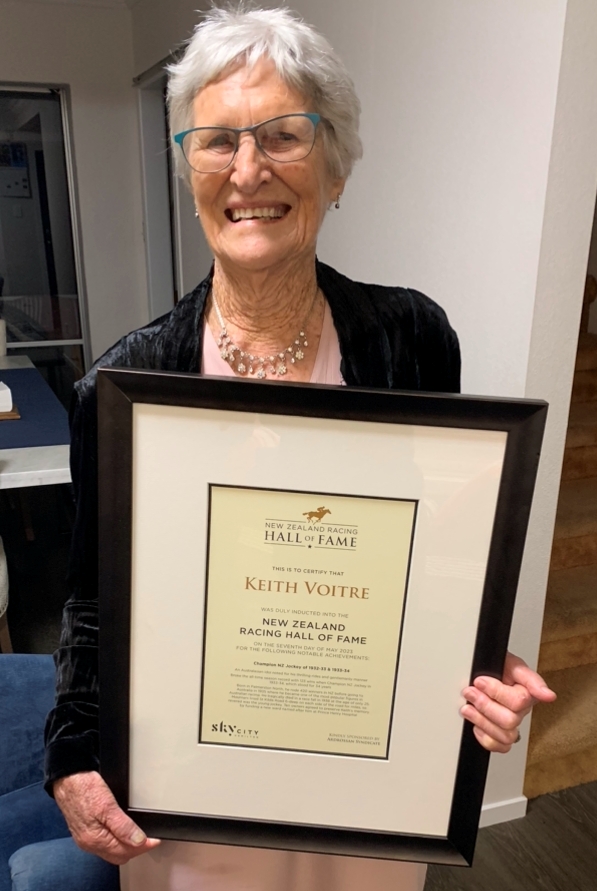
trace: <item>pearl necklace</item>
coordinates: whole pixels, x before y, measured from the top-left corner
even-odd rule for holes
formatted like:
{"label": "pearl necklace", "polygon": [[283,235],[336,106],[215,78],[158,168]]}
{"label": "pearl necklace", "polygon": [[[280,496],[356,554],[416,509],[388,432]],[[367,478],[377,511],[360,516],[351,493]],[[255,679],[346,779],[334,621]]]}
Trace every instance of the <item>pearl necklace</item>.
{"label": "pearl necklace", "polygon": [[309,347],[305,329],[318,295],[318,288],[316,291],[303,325],[293,343],[283,351],[261,356],[241,350],[232,340],[227,331],[227,327],[213,290],[211,295],[219,326],[221,330],[217,342],[221,357],[228,362],[235,372],[241,375],[252,375],[259,379],[265,379],[268,373],[272,375],[284,376],[288,370],[288,363],[293,364],[301,361],[305,354],[303,348]]}

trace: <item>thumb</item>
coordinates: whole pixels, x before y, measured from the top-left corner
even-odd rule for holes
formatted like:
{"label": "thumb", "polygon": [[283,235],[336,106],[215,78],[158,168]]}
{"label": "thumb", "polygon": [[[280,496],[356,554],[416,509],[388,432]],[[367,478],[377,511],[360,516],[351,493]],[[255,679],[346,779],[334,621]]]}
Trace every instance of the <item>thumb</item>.
{"label": "thumb", "polygon": [[524,686],[528,691],[537,701],[546,703],[553,702],[557,697],[556,693],[550,689],[543,678],[524,663],[513,665],[511,672],[512,680],[517,684]]}
{"label": "thumb", "polygon": [[117,839],[123,843],[138,847],[142,846],[147,840],[145,832],[129,817],[124,812],[115,801],[112,805],[106,809],[103,820],[104,824]]}

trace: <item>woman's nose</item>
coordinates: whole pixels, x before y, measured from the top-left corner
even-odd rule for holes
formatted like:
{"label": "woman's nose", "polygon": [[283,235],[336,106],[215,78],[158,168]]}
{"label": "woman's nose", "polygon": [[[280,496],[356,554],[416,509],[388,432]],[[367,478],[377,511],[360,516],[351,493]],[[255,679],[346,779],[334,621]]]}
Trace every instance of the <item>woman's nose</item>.
{"label": "woman's nose", "polygon": [[242,134],[236,155],[233,161],[233,168],[230,179],[238,187],[246,191],[257,189],[261,183],[271,178],[271,173],[268,168],[268,158],[260,151],[253,134]]}

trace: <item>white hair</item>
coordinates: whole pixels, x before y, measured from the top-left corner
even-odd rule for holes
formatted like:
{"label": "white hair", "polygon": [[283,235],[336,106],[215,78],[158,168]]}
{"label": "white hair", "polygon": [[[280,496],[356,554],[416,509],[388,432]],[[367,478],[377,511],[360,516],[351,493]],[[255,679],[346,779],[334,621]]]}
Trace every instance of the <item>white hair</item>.
{"label": "white hair", "polygon": [[[196,27],[182,58],[169,67],[168,101],[171,133],[175,134],[193,127],[193,101],[198,91],[224,74],[246,65],[250,68],[264,57],[271,59],[278,74],[285,83],[298,91],[313,104],[312,111],[321,115],[331,126],[322,126],[325,153],[329,171],[333,178],[345,178],[351,173],[354,164],[362,155],[362,144],[358,133],[360,105],[353,83],[344,65],[326,39],[291,10],[285,8],[263,9],[245,5],[242,1],[238,4],[210,9]],[[175,145],[177,172],[188,180],[190,176],[188,166]]]}

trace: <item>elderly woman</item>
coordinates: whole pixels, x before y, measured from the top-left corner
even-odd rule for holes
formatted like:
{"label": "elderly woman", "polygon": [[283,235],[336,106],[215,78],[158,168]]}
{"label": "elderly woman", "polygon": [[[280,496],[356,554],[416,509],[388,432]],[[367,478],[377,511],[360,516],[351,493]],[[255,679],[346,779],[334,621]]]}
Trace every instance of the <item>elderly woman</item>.
{"label": "elderly woman", "polygon": [[[98,361],[98,366],[119,366],[327,384],[458,392],[460,363],[457,339],[439,305],[414,290],[355,283],[316,259],[317,236],[328,209],[339,207],[348,176],[362,151],[358,133],[359,103],[346,70],[326,40],[287,10],[215,10],[200,23],[181,61],[170,68],[169,103],[177,163],[194,196],[196,211],[215,260],[208,276],[165,317],[125,337]],[[55,795],[78,845],[116,865],[130,862],[125,880],[130,887],[274,891],[302,891],[322,887],[338,891],[366,884],[371,891],[422,887],[425,872],[417,865],[324,856],[165,842],[159,848],[120,810],[99,775],[97,713],[97,515],[95,371],[77,385],[72,415],[72,464],[78,504],[71,572],[72,596],[66,607],[63,637],[58,654],[58,696],[47,726],[47,787]],[[482,677],[464,691],[463,717],[473,722],[479,743],[492,751],[507,752],[519,737],[518,726],[535,701],[554,698],[540,677],[515,657],[508,656],[503,682]]]}

